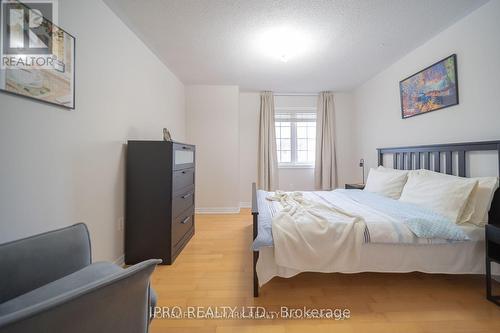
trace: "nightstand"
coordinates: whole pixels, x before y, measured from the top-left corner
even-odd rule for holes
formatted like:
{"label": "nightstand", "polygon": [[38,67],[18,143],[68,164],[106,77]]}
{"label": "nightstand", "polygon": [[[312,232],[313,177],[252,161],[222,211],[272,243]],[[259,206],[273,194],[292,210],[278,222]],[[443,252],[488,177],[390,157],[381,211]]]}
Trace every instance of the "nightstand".
{"label": "nightstand", "polygon": [[345,189],[356,189],[363,190],[365,186],[365,184],[345,184]]}
{"label": "nightstand", "polygon": [[492,302],[500,306],[500,295],[494,296],[492,294],[492,286],[491,267],[491,263],[494,262],[500,265],[500,226],[489,224],[485,227],[486,237],[486,291],[487,299]]}

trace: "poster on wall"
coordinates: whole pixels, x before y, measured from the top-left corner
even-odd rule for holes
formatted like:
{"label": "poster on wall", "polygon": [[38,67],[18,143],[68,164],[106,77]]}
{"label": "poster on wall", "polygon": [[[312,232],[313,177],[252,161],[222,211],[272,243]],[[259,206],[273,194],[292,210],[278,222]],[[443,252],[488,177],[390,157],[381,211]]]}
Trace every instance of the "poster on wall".
{"label": "poster on wall", "polygon": [[75,38],[52,22],[57,12],[57,1],[52,0],[42,1],[29,1],[1,0],[1,53],[2,59],[0,71],[0,90],[9,93],[26,97],[70,109],[75,109]]}
{"label": "poster on wall", "polygon": [[458,91],[457,68],[456,53],[446,58],[401,81],[400,86],[401,110],[403,119],[456,105],[459,103]]}

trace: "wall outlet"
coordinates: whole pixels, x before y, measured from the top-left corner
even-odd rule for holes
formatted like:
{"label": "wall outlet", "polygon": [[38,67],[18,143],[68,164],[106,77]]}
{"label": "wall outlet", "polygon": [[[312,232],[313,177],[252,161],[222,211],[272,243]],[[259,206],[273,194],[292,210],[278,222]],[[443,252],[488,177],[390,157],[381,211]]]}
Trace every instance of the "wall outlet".
{"label": "wall outlet", "polygon": [[121,217],[117,220],[117,227],[118,231],[123,231],[124,229],[124,219],[125,218]]}

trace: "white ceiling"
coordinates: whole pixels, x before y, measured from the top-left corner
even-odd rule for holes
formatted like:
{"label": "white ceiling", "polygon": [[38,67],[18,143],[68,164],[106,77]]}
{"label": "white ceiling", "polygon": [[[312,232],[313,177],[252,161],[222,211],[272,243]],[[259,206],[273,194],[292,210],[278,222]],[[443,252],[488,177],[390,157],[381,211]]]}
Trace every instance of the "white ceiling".
{"label": "white ceiling", "polygon": [[[349,90],[362,83],[450,25],[488,1],[485,0],[298,0],[104,0],[108,5],[185,84],[204,84],[239,85],[242,90],[272,90],[276,92],[315,92],[323,90]],[[302,31],[307,40],[307,48],[303,54],[291,57],[286,63],[263,53],[256,45],[256,41],[266,29],[286,27]]]}

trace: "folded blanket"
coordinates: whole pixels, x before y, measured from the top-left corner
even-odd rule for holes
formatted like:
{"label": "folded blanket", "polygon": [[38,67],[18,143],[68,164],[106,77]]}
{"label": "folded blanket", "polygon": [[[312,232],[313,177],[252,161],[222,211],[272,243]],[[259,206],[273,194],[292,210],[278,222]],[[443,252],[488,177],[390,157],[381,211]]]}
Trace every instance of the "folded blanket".
{"label": "folded blanket", "polygon": [[274,241],[274,252],[276,263],[280,266],[303,270],[318,270],[339,269],[359,259],[361,247],[364,238],[365,224],[363,218],[351,214],[337,207],[327,205],[317,201],[308,200],[299,192],[287,193],[278,191],[273,194],[266,199],[280,202],[282,209],[272,220],[272,233]]}

